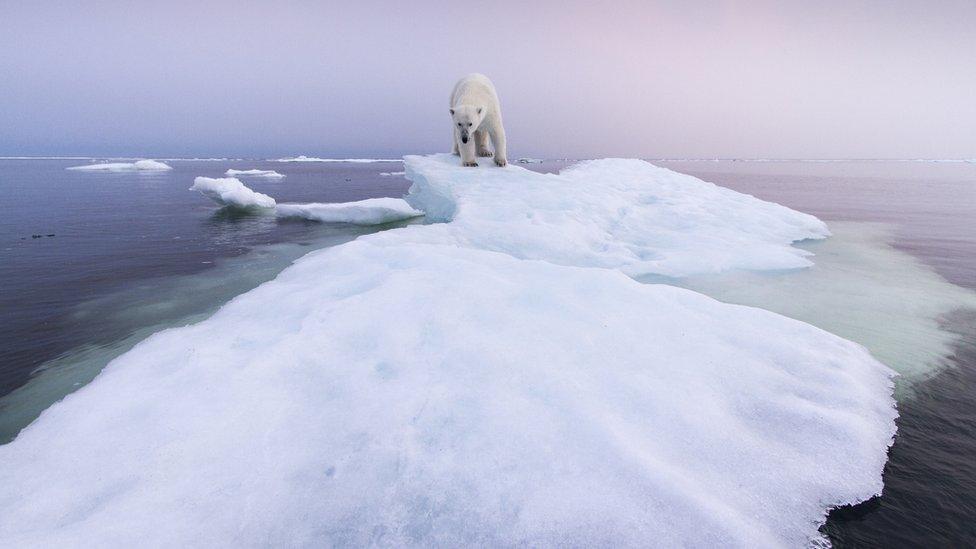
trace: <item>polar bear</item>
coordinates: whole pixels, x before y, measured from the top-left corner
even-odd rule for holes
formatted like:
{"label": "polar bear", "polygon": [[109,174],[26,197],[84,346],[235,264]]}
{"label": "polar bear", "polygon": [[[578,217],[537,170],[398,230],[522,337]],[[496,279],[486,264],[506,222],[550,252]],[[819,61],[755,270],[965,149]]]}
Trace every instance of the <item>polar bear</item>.
{"label": "polar bear", "polygon": [[491,157],[492,153],[488,148],[489,136],[494,150],[494,161],[496,165],[504,167],[507,163],[505,131],[503,127],[498,98],[492,82],[482,74],[474,73],[461,78],[456,84],[452,93],[450,113],[453,121],[453,154],[460,155],[464,166],[477,167],[476,157]]}

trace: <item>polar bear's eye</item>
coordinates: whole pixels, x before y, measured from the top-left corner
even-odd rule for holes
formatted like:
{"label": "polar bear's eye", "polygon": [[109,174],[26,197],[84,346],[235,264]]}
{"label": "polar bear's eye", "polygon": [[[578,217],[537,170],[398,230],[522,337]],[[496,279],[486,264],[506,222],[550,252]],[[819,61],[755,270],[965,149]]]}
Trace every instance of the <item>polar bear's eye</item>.
{"label": "polar bear's eye", "polygon": [[468,123],[469,128],[471,125],[472,127],[472,123]]}

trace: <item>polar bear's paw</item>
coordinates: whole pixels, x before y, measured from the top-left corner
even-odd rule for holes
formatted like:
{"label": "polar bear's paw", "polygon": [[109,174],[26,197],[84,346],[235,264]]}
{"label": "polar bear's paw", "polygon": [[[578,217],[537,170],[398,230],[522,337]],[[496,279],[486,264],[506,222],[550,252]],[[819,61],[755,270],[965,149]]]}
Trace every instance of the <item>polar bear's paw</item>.
{"label": "polar bear's paw", "polygon": [[493,155],[492,151],[488,150],[483,150],[479,152],[478,152],[477,156],[482,157],[492,157]]}
{"label": "polar bear's paw", "polygon": [[463,162],[462,165],[466,167],[478,167],[478,163],[476,162]]}
{"label": "polar bear's paw", "polygon": [[497,158],[497,156],[494,160],[495,164],[500,167],[503,167],[507,165],[507,160],[503,158]]}

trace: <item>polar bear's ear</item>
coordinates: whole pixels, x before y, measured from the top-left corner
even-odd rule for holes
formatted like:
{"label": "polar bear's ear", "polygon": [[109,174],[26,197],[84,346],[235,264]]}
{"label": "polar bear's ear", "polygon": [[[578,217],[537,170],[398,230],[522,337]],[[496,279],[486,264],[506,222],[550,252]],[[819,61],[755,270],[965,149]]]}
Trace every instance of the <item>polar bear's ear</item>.
{"label": "polar bear's ear", "polygon": [[452,107],[450,110],[450,114],[453,116],[455,113],[455,111]]}

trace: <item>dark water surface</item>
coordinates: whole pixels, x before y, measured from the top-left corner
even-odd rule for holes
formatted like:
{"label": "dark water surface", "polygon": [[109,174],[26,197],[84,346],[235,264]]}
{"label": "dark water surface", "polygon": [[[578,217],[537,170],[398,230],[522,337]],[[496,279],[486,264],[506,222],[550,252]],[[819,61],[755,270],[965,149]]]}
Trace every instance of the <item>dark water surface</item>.
{"label": "dark water surface", "polygon": [[384,196],[402,196],[410,184],[401,176],[383,176],[379,173],[401,171],[403,163],[285,163],[262,161],[167,161],[174,170],[161,172],[93,172],[65,170],[70,166],[89,164],[83,160],[0,160],[0,389],[0,444],[9,440],[42,410],[75,387],[88,382],[108,361],[158,329],[198,320],[231,298],[270,279],[297,258],[315,248],[336,244],[389,226],[367,227],[277,219],[273,216],[241,214],[222,210],[198,193],[188,190],[196,176],[224,177],[226,169],[269,169],[286,175],[285,179],[240,178],[253,189],[273,196],[280,202],[344,202]]}
{"label": "dark water surface", "polygon": [[[277,169],[286,179],[242,178],[248,186],[284,202],[342,202],[382,196],[401,196],[410,185],[402,176],[379,175],[403,170],[401,163],[279,163],[263,161],[169,161],[173,171],[157,173],[110,173],[65,171],[66,167],[88,162],[75,160],[0,160],[0,443],[8,441],[47,406],[93,378],[107,362],[158,330],[203,319],[221,304],[269,279],[306,252],[396,225],[367,228],[228,213],[188,188],[195,176],[220,176],[228,169]],[[899,396],[898,434],[885,469],[885,494],[868,502],[832,512],[823,530],[837,547],[976,547],[976,311],[962,307],[943,319],[943,329],[956,335],[936,374],[911,383],[911,391]],[[658,164],[815,215],[840,228],[843,222],[879,222],[890,230],[890,244],[923,262],[951,284],[976,290],[976,165],[896,162],[693,162],[658,162]],[[548,162],[524,166],[538,171],[559,171],[567,162]]]}
{"label": "dark water surface", "polygon": [[[861,504],[832,511],[823,530],[836,547],[976,547],[976,312],[967,308],[946,316],[943,327],[959,336],[944,360],[946,367],[929,379],[911,384],[911,394],[899,398],[898,432],[884,474],[885,487],[882,496]],[[892,230],[892,245],[915,256],[953,284],[976,290],[976,163],[887,162],[676,162],[663,164],[668,167],[743,192],[813,214],[826,221],[864,221],[888,223]]]}

